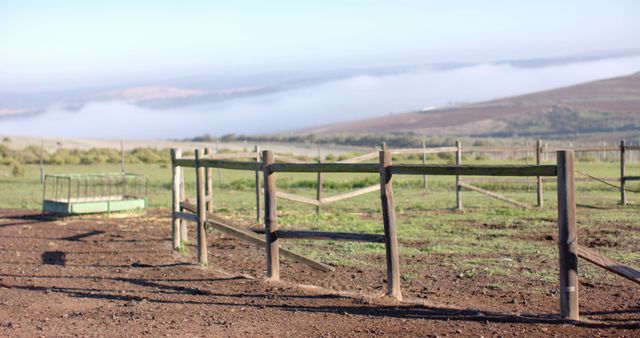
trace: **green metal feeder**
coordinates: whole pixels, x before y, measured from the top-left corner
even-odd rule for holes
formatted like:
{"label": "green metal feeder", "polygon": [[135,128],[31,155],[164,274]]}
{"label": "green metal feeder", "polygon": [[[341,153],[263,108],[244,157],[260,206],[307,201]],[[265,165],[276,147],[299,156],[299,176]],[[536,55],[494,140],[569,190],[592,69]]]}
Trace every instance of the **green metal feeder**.
{"label": "green metal feeder", "polygon": [[99,213],[106,213],[142,209],[146,208],[147,204],[148,178],[144,175],[131,173],[94,173],[90,174],[49,174],[45,176],[43,188],[43,212],[69,215]]}

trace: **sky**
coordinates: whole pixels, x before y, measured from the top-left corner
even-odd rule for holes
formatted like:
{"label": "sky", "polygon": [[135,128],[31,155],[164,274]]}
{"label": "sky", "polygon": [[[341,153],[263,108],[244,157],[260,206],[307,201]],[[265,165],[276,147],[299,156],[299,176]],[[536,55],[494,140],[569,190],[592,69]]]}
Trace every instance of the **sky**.
{"label": "sky", "polygon": [[597,51],[640,49],[640,1],[634,1],[469,1],[316,1],[144,1],[57,1],[1,0],[0,8],[0,91],[49,91],[141,81],[153,83],[180,77],[206,74],[219,77],[294,70],[381,66],[459,61],[471,62],[582,54]]}

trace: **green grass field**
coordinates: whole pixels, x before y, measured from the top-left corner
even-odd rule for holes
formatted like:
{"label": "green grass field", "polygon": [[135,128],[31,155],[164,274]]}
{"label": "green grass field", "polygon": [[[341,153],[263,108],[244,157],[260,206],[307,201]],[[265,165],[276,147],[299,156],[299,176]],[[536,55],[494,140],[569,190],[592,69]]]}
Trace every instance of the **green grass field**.
{"label": "green grass field", "polygon": [[[548,264],[548,268],[529,270],[523,268],[537,260],[557,262],[557,246],[553,240],[544,240],[549,236],[556,238],[556,199],[554,182],[545,183],[544,209],[523,210],[475,192],[463,191],[464,212],[455,211],[454,177],[429,177],[429,191],[422,190],[422,176],[403,176],[394,178],[398,229],[402,256],[416,259],[424,255],[440,255],[443,263],[450,267],[454,273],[471,277],[477,274],[500,276],[517,274],[526,279],[549,281],[556,280],[556,264]],[[597,182],[577,182],[579,242],[596,244],[598,252],[636,267],[640,265],[640,254],[636,249],[640,243],[639,196],[628,192],[629,206],[619,207],[619,191]],[[382,233],[379,193],[375,192],[325,206],[321,214],[316,216],[315,207],[278,199],[279,227],[352,232]],[[254,173],[213,169],[215,212],[229,218],[255,221]],[[384,255],[384,247],[378,244],[300,241],[285,243],[289,247],[331,264],[365,267],[370,264],[370,255]],[[0,170],[0,204],[2,208],[40,210],[42,191],[38,166],[25,166],[24,177],[12,177],[10,167],[4,165]],[[171,167],[160,164],[127,165],[128,171],[145,174],[149,177],[149,207],[170,210]],[[324,196],[329,196],[379,182],[376,174],[326,174]],[[535,183],[473,183],[478,186],[533,206],[536,202]],[[315,198],[315,174],[278,174],[277,183],[280,190]],[[598,177],[615,178],[619,175],[618,163],[577,162],[575,168]],[[46,167],[47,173],[74,173],[119,171],[119,165],[67,165]],[[618,278],[584,263],[579,273],[597,279]],[[408,280],[417,276],[420,266],[405,263],[402,267],[403,279]],[[188,197],[195,196],[194,170],[187,168],[186,183]],[[640,165],[633,163],[627,166],[628,175],[640,174]],[[498,162],[466,161],[466,164],[498,164]],[[628,185],[632,189],[640,189],[636,183]]]}

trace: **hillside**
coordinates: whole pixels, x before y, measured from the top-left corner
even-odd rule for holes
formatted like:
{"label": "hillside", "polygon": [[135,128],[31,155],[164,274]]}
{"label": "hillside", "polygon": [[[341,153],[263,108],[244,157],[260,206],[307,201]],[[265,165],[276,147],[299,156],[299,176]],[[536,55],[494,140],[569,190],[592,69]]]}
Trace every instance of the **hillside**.
{"label": "hillside", "polygon": [[507,137],[518,136],[557,138],[575,137],[586,134],[618,133],[623,132],[637,134],[640,130],[640,72],[632,75],[595,81],[557,89],[460,106],[435,108],[424,111],[416,111],[342,123],[333,124],[302,130],[302,134],[364,134],[415,133],[433,135],[451,135]]}

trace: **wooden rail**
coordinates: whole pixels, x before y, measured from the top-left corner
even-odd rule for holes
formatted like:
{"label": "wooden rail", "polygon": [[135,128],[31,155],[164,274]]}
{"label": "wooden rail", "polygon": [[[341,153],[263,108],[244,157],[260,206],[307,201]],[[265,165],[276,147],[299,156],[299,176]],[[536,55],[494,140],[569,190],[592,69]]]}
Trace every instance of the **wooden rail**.
{"label": "wooden rail", "polygon": [[276,155],[274,155],[275,161],[283,162],[288,163],[308,163],[305,161],[294,158],[286,156]]}
{"label": "wooden rail", "polygon": [[423,165],[402,164],[389,167],[391,174],[398,175],[444,175],[449,176],[453,175],[466,176],[511,176],[518,177],[527,176],[531,177],[538,176],[556,176],[557,168],[555,165],[514,165],[510,166],[504,165],[499,166],[479,165]]}
{"label": "wooden rail", "polygon": [[317,206],[321,204],[318,200],[313,199],[305,197],[299,195],[291,194],[279,191],[275,194],[276,197],[285,199],[302,203]]}
{"label": "wooden rail", "polygon": [[378,173],[378,163],[307,163],[303,164],[281,163],[274,163],[265,168],[271,172],[308,173],[326,172],[337,173]]}
{"label": "wooden rail", "polygon": [[214,154],[211,150],[211,148],[205,148],[210,150],[206,153],[203,159],[227,159],[250,158],[259,158],[259,153],[254,152],[232,153],[220,153]]}
{"label": "wooden rail", "polygon": [[530,206],[525,204],[506,197],[492,192],[484,189],[467,184],[463,182],[458,182],[459,186],[463,188],[478,192],[490,197],[509,203],[525,209],[531,209],[531,207]]}
{"label": "wooden rail", "polygon": [[640,285],[640,272],[632,268],[610,259],[586,247],[577,244],[576,252],[579,257],[584,259],[596,265],[616,274],[632,281]]}
{"label": "wooden rail", "polygon": [[338,163],[356,163],[371,159],[377,158],[378,156],[378,152],[376,151],[374,152],[368,153],[358,156],[340,161],[336,162]]}
{"label": "wooden rail", "polygon": [[380,185],[373,185],[371,186],[359,189],[346,193],[325,198],[320,199],[320,204],[327,204],[351,198],[372,192],[380,190]]}
{"label": "wooden rail", "polygon": [[336,232],[313,231],[301,230],[279,230],[275,231],[275,238],[290,239],[302,239],[325,240],[333,240],[356,241],[362,242],[383,243],[385,242],[385,236],[383,235],[354,233]]}
{"label": "wooden rail", "polygon": [[447,153],[456,152],[458,148],[454,147],[434,147],[430,148],[415,148],[395,149],[389,151],[394,155],[399,154],[430,154]]}
{"label": "wooden rail", "polygon": [[566,151],[570,150],[575,152],[573,153],[586,152],[596,152],[613,151],[617,151],[620,149],[616,146],[597,146],[593,147],[569,147],[571,148],[563,147],[546,147],[542,149],[542,152],[547,153],[552,153],[560,151]]}

